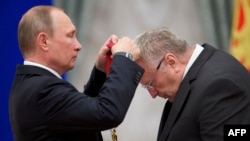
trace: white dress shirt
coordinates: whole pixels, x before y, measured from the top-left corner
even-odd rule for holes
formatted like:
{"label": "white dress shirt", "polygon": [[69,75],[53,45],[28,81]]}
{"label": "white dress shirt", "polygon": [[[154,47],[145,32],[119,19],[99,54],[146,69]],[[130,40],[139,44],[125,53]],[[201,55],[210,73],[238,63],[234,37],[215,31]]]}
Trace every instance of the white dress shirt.
{"label": "white dress shirt", "polygon": [[24,65],[30,65],[39,67],[47,70],[52,73],[59,78],[62,79],[62,77],[54,70],[50,68],[40,64],[34,62],[28,61],[24,61]]}
{"label": "white dress shirt", "polygon": [[188,71],[197,58],[203,50],[204,49],[201,45],[197,44],[196,43],[194,51],[189,61],[188,62],[184,72],[182,80],[183,78],[184,80],[184,78],[186,75]]}

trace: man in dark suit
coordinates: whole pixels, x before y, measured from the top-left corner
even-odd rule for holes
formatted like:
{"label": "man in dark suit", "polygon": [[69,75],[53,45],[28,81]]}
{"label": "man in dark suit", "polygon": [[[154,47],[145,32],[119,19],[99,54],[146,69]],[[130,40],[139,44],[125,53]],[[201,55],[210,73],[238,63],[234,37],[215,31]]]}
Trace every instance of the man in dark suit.
{"label": "man in dark suit", "polygon": [[[19,23],[18,32],[19,47],[24,58],[24,65],[18,65],[16,69],[16,73],[11,91],[9,102],[9,113],[14,139],[16,141],[101,141],[102,139],[100,131],[109,129],[118,126],[124,119],[135,92],[137,86],[143,74],[144,70],[134,62],[139,55],[139,50],[134,41],[126,37],[119,39],[113,34],[101,48],[91,75],[89,80],[84,89],[83,94],[68,82],[62,79],[61,75],[74,67],[75,61],[80,50],[81,46],[76,37],[76,31],[75,27],[68,16],[60,9],[52,6],[36,6],[25,13]],[[113,57],[109,75],[106,75],[106,58],[111,50]],[[111,49],[107,46],[111,43],[115,45]]]}
{"label": "man in dark suit", "polygon": [[149,91],[150,95],[154,98],[158,96],[164,98],[168,99],[163,112],[158,133],[157,141],[200,141],[204,140],[209,141],[223,141],[224,131],[224,125],[250,125],[250,79],[247,70],[233,57],[227,53],[216,49],[208,44],[189,46],[186,41],[179,38],[164,27],[147,31],[143,33],[136,38],[136,42],[139,47],[141,52],[141,58],[136,62],[146,70],[141,80],[141,84]]}

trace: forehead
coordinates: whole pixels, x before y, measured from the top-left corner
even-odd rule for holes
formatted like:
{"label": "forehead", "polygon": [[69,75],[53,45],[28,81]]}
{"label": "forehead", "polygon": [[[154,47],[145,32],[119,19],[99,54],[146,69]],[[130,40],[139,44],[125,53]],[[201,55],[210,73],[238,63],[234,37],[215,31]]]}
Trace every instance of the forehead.
{"label": "forehead", "polygon": [[148,81],[149,78],[150,80],[150,78],[154,72],[155,70],[156,72],[156,68],[153,67],[148,65],[148,64],[141,60],[138,60],[136,63],[141,67],[144,69],[144,73],[142,79],[141,78],[142,82],[144,81]]}
{"label": "forehead", "polygon": [[75,27],[71,20],[63,11],[57,9],[53,9],[55,10],[52,10],[51,14],[54,27],[56,28],[60,28],[60,30],[69,29],[67,30],[75,29]]}
{"label": "forehead", "polygon": [[149,72],[153,70],[155,68],[152,66],[148,64],[150,63],[147,63],[143,60],[142,59],[138,59],[136,62],[137,64],[143,68],[144,68],[145,72],[148,71],[149,71]]}

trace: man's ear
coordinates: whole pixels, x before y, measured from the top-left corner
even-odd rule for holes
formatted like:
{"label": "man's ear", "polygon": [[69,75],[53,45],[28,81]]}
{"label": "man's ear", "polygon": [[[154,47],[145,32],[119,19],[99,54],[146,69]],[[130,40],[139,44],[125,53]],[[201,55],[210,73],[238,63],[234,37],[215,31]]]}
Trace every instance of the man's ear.
{"label": "man's ear", "polygon": [[42,32],[38,34],[36,41],[37,43],[40,48],[41,49],[45,51],[49,50],[48,49],[47,41],[48,37],[48,35],[46,33]]}
{"label": "man's ear", "polygon": [[164,58],[166,65],[170,68],[172,68],[175,72],[179,72],[180,68],[180,64],[178,59],[175,55],[171,53],[167,53],[165,56],[165,60]]}
{"label": "man's ear", "polygon": [[175,55],[171,53],[167,53],[165,56],[165,60],[164,58],[166,65],[174,66],[176,63],[177,59]]}

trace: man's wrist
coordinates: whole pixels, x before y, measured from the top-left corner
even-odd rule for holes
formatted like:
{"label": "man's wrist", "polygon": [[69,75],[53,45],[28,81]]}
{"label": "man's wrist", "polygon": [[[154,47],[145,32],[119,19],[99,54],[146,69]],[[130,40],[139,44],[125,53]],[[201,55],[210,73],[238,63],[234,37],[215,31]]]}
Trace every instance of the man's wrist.
{"label": "man's wrist", "polygon": [[133,56],[131,53],[125,52],[118,52],[114,54],[117,55],[123,56],[133,61],[134,61]]}

